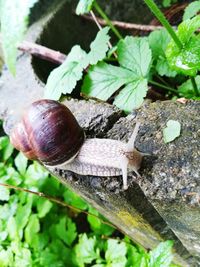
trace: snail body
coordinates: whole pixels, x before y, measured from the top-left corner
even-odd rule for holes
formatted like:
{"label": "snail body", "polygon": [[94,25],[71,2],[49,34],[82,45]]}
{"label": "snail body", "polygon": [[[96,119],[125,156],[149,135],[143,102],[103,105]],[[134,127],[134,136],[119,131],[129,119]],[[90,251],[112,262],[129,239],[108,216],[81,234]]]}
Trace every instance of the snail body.
{"label": "snail body", "polygon": [[72,113],[66,106],[56,101],[50,100],[40,100],[33,103],[24,114],[21,121],[16,126],[13,130],[10,137],[11,142],[17,149],[21,151],[30,159],[35,159],[41,162],[46,166],[50,168],[55,167],[62,169],[68,170],[81,175],[106,176],[114,176],[123,175],[123,185],[124,189],[127,189],[127,171],[133,171],[139,176],[138,170],[140,167],[142,159],[142,154],[134,148],[134,143],[139,127],[139,123],[137,123],[128,144],[117,140],[93,138],[89,139],[85,139],[85,135],[83,130],[79,125]]}

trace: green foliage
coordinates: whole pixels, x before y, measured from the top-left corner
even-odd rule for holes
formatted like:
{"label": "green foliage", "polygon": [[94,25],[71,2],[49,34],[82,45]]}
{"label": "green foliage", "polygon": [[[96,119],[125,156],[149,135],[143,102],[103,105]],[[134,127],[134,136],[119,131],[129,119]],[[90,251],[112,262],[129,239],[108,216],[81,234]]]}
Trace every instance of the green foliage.
{"label": "green foliage", "polygon": [[129,36],[119,42],[117,48],[118,59],[120,67],[115,66],[101,62],[96,65],[91,67],[88,72],[84,80],[82,88],[82,92],[90,96],[98,98],[103,100],[107,100],[113,93],[117,91],[120,87],[125,86],[120,92],[113,103],[127,112],[139,107],[142,103],[148,89],[147,84],[147,78],[150,67],[151,59],[151,51],[149,47],[148,40],[144,38],[131,37]]}
{"label": "green foliage", "polygon": [[172,70],[170,67],[168,62],[166,58],[165,52],[168,44],[171,38],[167,31],[164,29],[160,30],[157,30],[150,33],[149,38],[149,44],[153,54],[153,58],[154,60],[153,64],[155,69],[154,73],[156,73],[156,72],[161,76],[175,77],[177,75],[176,71]]}
{"label": "green foliage", "polygon": [[[0,137],[0,182],[27,188],[34,191],[40,191],[58,198],[73,206],[83,209],[89,212],[87,219],[89,223],[90,229],[87,233],[80,233],[79,224],[75,223],[74,216],[65,208],[54,203],[49,200],[32,194],[21,191],[16,191],[0,186],[0,200],[2,201],[0,207],[0,267],[19,267],[23,266],[32,267],[83,267],[89,264],[96,267],[142,267],[153,267],[159,266],[168,267],[172,259],[172,243],[168,241],[161,244],[151,252],[147,253],[141,247],[132,245],[130,241],[127,237],[121,240],[117,240],[112,238],[115,229],[108,225],[103,223],[104,218],[94,209],[83,200],[61,184],[36,162],[28,164],[26,159],[20,152],[16,156],[12,149],[9,160],[4,161],[4,152],[10,146],[8,137]],[[75,218],[79,217],[79,212],[76,212]]]}
{"label": "green foliage", "polygon": [[168,127],[164,128],[163,132],[164,142],[167,143],[171,142],[172,141],[180,135],[181,127],[180,123],[178,121],[172,120],[170,120],[167,122],[167,126]]}
{"label": "green foliage", "polygon": [[[176,34],[153,0],[144,0],[154,14],[160,21],[167,30],[153,31],[148,38],[144,37],[133,37],[127,36],[123,39],[118,31],[95,0],[79,0],[76,10],[77,14],[83,14],[88,12],[94,7],[101,17],[106,20],[112,30],[120,40],[115,46],[108,51],[109,41],[108,26],[99,31],[95,39],[91,44],[89,53],[86,53],[79,45],[75,45],[71,50],[63,64],[52,71],[47,81],[45,89],[44,97],[51,99],[58,100],[62,94],[71,94],[75,88],[78,81],[82,79],[85,71],[89,72],[84,77],[81,91],[90,97],[95,97],[103,100],[107,100],[114,95],[114,99],[113,104],[126,112],[130,112],[135,109],[141,106],[148,90],[148,81],[152,84],[159,86],[163,89],[167,90],[171,93],[175,92],[176,80],[171,79],[172,85],[165,81],[165,77],[173,78],[180,74],[195,76],[200,68],[200,54],[199,50],[200,42],[199,34],[194,33],[200,25],[200,15],[182,22],[178,27]],[[21,41],[27,26],[28,16],[30,9],[37,0],[30,0],[25,4],[19,3],[15,1],[7,0],[1,2],[1,7],[2,12],[1,21],[2,25],[3,45],[6,55],[6,60],[11,71],[15,72],[15,63],[16,59],[17,43]],[[178,90],[176,95],[187,97],[193,99],[199,99],[199,94],[193,79],[193,94],[190,89],[186,90],[186,88]],[[195,1],[188,6],[184,15],[184,19],[194,16],[199,8],[199,1]],[[4,153],[4,160],[9,159],[9,156],[12,152],[12,145]],[[162,3],[167,6],[177,1],[167,0]],[[112,65],[104,61],[116,61]],[[158,83],[157,78],[163,82],[163,84]],[[156,81],[149,80],[156,77]],[[19,172],[24,172],[23,167]],[[164,76],[164,81],[160,76]]]}
{"label": "green foliage", "polygon": [[194,18],[183,21],[178,27],[178,29],[176,33],[182,44],[182,48],[180,49],[174,41],[172,39],[167,48],[166,53],[167,58],[171,67],[178,72],[187,75],[194,76],[196,75],[198,70],[200,70],[200,52],[199,48],[200,44],[200,34],[196,34],[194,33],[200,26],[200,15],[199,15],[195,17]]}
{"label": "green foliage", "polygon": [[164,242],[160,243],[158,247],[153,250],[149,253],[150,256],[149,267],[163,267],[170,266],[170,264],[172,260],[172,256],[171,249],[172,251],[173,242],[169,240],[169,241]]}
{"label": "green foliage", "polygon": [[183,20],[185,20],[190,19],[196,15],[197,15],[200,10],[200,1],[198,0],[199,1],[195,1],[191,3],[186,7],[184,11]]}
{"label": "green foliage", "polygon": [[162,3],[163,7],[170,7],[172,4],[177,3],[177,0],[163,0]]}
{"label": "green foliage", "polygon": [[108,49],[108,43],[109,39],[108,32],[109,28],[106,27],[99,31],[95,39],[90,46],[90,51],[88,54],[83,50],[82,50],[80,46],[76,45],[72,48],[65,61],[62,65],[52,71],[48,78],[47,83],[45,89],[45,98],[57,100],[60,98],[61,94],[70,94],[75,87],[77,83],[82,77],[84,69],[90,64],[92,65],[96,63],[104,58]]}
{"label": "green foliage", "polygon": [[25,34],[27,27],[28,21],[28,17],[31,7],[39,0],[29,0],[25,1],[11,0],[4,0],[2,1],[1,2],[1,32],[3,41],[2,45],[5,59],[5,61],[11,73],[15,74],[16,73],[15,64],[16,66],[17,48],[18,43],[22,40]]}
{"label": "green foliage", "polygon": [[79,15],[87,13],[92,9],[92,7],[94,0],[80,0],[77,6],[76,10],[76,14]]}
{"label": "green foliage", "polygon": [[[181,84],[178,88],[179,95],[189,99],[200,100],[200,97],[198,96],[194,96],[194,91],[193,86],[191,80],[192,79],[188,79],[187,81]],[[197,84],[197,88],[200,88],[200,77],[198,74],[195,78],[196,84]]]}

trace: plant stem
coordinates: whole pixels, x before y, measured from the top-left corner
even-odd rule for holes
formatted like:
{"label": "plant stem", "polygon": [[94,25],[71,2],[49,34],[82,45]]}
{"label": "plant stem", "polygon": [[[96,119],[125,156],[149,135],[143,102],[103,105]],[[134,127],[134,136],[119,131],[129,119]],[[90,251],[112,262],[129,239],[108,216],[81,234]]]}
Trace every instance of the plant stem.
{"label": "plant stem", "polygon": [[177,90],[174,89],[165,85],[161,84],[151,80],[147,81],[151,84],[155,85],[168,91],[175,93],[177,96],[178,94]]}
{"label": "plant stem", "polygon": [[158,75],[156,75],[156,78],[160,80],[164,85],[165,83],[165,85],[170,87],[170,86],[163,78]]}
{"label": "plant stem", "polygon": [[182,49],[183,46],[180,40],[176,34],[174,30],[167,20],[164,15],[158,7],[154,2],[153,0],[144,0],[147,5],[152,12],[157,18],[160,22],[166,29],[176,44],[179,49]]}
{"label": "plant stem", "polygon": [[111,223],[103,220],[99,216],[83,210],[74,206],[68,204],[57,198],[47,195],[42,192],[38,192],[34,191],[28,189],[15,186],[9,184],[1,183],[0,182],[0,186],[7,187],[7,188],[16,190],[20,191],[25,192],[36,195],[36,196],[44,198],[55,203],[64,207],[72,209],[77,211],[80,212],[84,213],[84,214],[92,216],[98,219],[104,224],[108,225],[120,231],[122,231],[121,230]]}
{"label": "plant stem", "polygon": [[194,91],[196,96],[200,96],[200,92],[199,91],[194,77],[190,77]]}
{"label": "plant stem", "polygon": [[95,0],[93,5],[96,10],[105,21],[106,21],[107,25],[109,25],[114,34],[120,39],[124,39],[123,38],[119,32],[116,28],[112,23],[110,20],[101,8]]}

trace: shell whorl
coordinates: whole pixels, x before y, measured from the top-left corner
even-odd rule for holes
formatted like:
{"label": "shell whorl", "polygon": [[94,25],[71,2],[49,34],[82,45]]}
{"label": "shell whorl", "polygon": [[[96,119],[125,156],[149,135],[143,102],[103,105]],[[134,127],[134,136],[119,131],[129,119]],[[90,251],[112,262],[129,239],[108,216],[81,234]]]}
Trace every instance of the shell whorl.
{"label": "shell whorl", "polygon": [[22,151],[29,159],[36,159],[47,165],[53,166],[69,160],[78,152],[84,141],[84,132],[69,109],[64,105],[56,101],[43,99],[35,102],[26,110],[22,118],[22,120],[13,130],[10,138],[12,143],[17,149]]}

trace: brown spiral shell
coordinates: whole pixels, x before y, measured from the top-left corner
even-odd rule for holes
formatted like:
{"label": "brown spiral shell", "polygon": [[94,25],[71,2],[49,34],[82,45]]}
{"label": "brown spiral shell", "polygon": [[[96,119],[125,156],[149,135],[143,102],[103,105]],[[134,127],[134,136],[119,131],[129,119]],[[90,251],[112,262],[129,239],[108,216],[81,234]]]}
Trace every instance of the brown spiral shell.
{"label": "brown spiral shell", "polygon": [[30,159],[36,159],[44,163],[44,164],[53,166],[64,163],[64,162],[69,160],[75,156],[81,147],[84,141],[84,132],[69,109],[65,105],[53,100],[43,99],[35,102],[26,110],[22,118],[22,120],[13,130],[10,137],[11,142],[17,149],[21,151]]}

